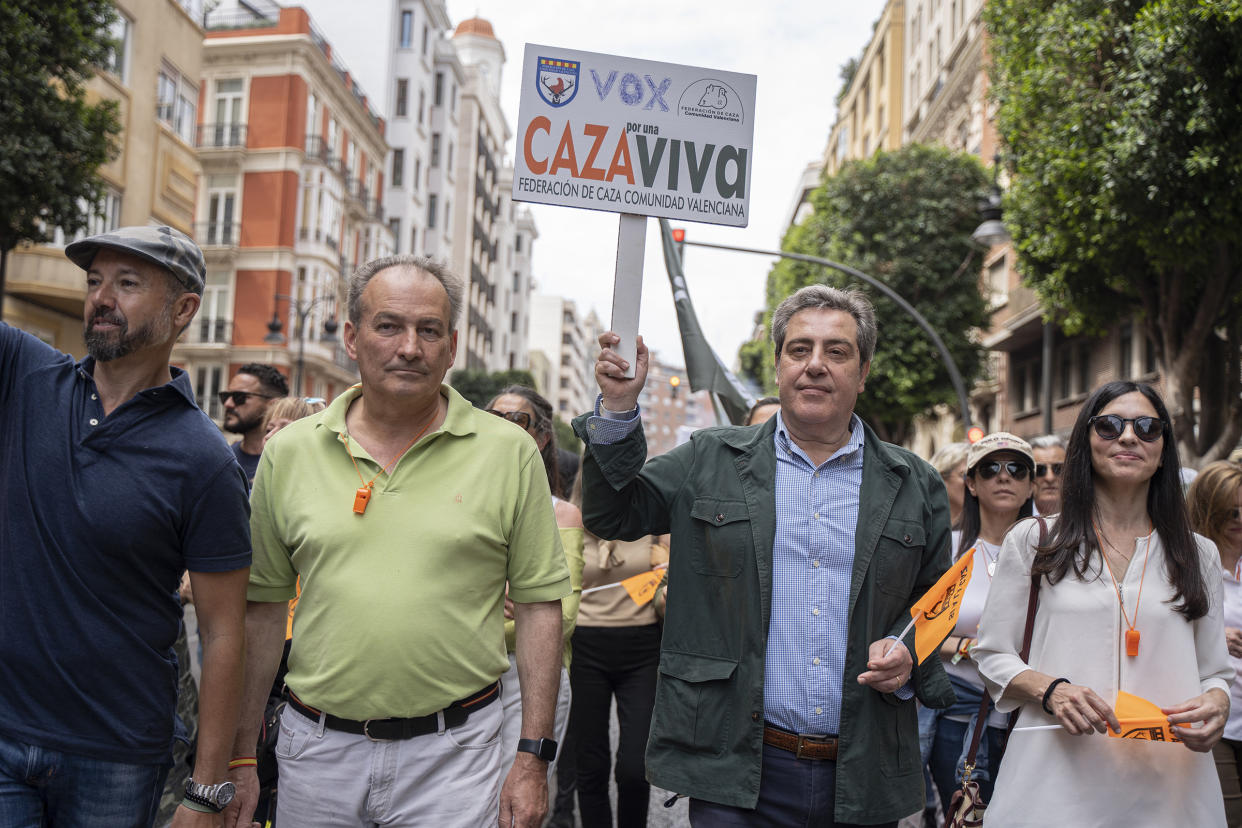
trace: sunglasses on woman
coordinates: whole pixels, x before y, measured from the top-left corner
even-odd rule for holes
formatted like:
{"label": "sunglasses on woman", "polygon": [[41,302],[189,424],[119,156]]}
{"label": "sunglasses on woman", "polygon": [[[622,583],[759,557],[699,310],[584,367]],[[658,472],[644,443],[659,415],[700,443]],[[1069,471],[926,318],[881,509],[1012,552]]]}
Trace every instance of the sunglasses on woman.
{"label": "sunglasses on woman", "polygon": [[527,412],[519,411],[512,411],[504,412],[493,409],[488,409],[488,413],[494,414],[518,425],[524,429],[529,429],[531,422],[531,417]]}
{"label": "sunglasses on woman", "polygon": [[1110,414],[1091,417],[1088,422],[1094,429],[1097,435],[1102,439],[1111,441],[1120,438],[1123,433],[1126,424],[1131,424],[1136,437],[1145,442],[1154,442],[1162,436],[1165,424],[1159,417],[1143,416],[1135,418],[1123,418],[1117,415]]}
{"label": "sunglasses on woman", "polygon": [[982,480],[989,480],[997,476],[1003,468],[1012,479],[1020,481],[1026,479],[1030,470],[1029,465],[1016,461],[989,461],[978,464],[975,471]]}

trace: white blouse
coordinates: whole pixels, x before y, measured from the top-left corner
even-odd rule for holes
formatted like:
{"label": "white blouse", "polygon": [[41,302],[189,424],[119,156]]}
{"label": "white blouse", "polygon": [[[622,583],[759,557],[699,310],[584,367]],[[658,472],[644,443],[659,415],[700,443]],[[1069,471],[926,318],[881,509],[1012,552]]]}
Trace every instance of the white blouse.
{"label": "white blouse", "polygon": [[1173,609],[1163,547],[1157,534],[1140,540],[1121,580],[1127,612],[1134,616],[1133,602],[1144,582],[1135,628],[1141,633],[1138,656],[1125,655],[1124,634],[1127,629],[1112,579],[1102,565],[1083,582],[1071,573],[1055,585],[1042,584],[1033,632],[1029,666],[1018,657],[1025,625],[1034,547],[1039,537],[1038,524],[1033,520],[1015,526],[1004,542],[981,622],[975,660],[1000,711],[1022,707],[1001,766],[987,814],[987,827],[1069,825],[1081,828],[1092,826],[1196,826],[1225,826],[1222,793],[1210,753],[1196,753],[1181,745],[1112,738],[1102,734],[1074,736],[1062,730],[1021,732],[1024,726],[1057,724],[1036,701],[1020,705],[1002,694],[1014,677],[1029,668],[1091,688],[1110,704],[1121,689],[1165,707],[1182,702],[1215,688],[1228,692],[1233,673],[1224,642],[1219,554],[1211,541],[1195,535],[1210,602],[1209,613],[1191,623]]}
{"label": "white blouse", "polygon": [[[995,560],[1000,548],[978,538],[974,546],[974,560],[971,578],[962,599],[955,627],[951,635],[977,639],[980,620],[986,601],[992,576],[988,565]],[[946,659],[943,666],[947,673],[982,692],[986,691],[974,660],[964,659],[955,664],[950,659]],[[994,710],[989,714],[988,725],[992,727],[1005,728],[1008,722],[1008,714]],[[961,534],[960,529],[952,532],[952,548],[954,561],[959,559]],[[970,717],[955,717],[967,721]]]}

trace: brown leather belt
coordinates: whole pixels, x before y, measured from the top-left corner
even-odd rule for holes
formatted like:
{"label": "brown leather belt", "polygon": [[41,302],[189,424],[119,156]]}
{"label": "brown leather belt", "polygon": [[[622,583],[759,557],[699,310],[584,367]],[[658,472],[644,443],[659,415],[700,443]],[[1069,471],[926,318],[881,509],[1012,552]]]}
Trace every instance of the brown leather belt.
{"label": "brown leather belt", "polygon": [[793,733],[765,725],[763,733],[763,742],[768,745],[794,753],[798,759],[836,760],[838,751],[838,737],[818,736]]}
{"label": "brown leather belt", "polygon": [[[494,682],[488,686],[466,698],[452,703],[442,711],[421,717],[405,718],[374,719],[363,721],[345,719],[328,713],[323,719],[327,728],[364,736],[374,741],[402,740],[437,732],[441,727],[454,728],[464,724],[469,714],[485,707],[500,697],[499,682]],[[286,687],[288,705],[311,720],[318,720],[322,712],[302,702]]]}

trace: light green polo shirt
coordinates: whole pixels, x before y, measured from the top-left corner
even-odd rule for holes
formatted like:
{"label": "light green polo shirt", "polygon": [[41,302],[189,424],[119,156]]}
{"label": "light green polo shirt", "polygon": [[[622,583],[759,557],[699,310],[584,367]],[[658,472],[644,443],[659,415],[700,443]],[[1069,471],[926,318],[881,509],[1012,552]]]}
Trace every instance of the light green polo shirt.
{"label": "light green polo shirt", "polygon": [[[504,636],[503,601],[507,580],[510,598],[518,602],[552,601],[570,595],[570,578],[557,529],[544,467],[533,440],[517,425],[477,409],[448,386],[440,386],[449,408],[441,428],[421,438],[386,475],[380,474],[364,515],[352,511],[356,491],[362,483],[344,444],[346,410],[362,389],[350,388],[321,413],[292,423],[270,440],[262,455],[251,498],[251,531],[254,553],[247,599],[281,603],[293,597],[299,575],[303,587],[294,620],[287,684],[304,703],[339,716],[355,719],[420,716],[439,710],[495,681],[508,667]],[[353,440],[347,444],[368,481],[381,467]]]}

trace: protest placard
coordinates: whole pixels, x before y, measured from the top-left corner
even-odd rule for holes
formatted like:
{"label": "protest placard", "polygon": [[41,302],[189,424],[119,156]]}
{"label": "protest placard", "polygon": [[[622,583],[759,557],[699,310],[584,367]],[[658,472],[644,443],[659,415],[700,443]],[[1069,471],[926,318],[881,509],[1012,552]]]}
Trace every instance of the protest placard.
{"label": "protest placard", "polygon": [[629,365],[626,376],[634,375],[647,216],[652,216],[744,227],[748,222],[748,199],[752,167],[756,77],[751,75],[527,43],[524,57],[512,198],[516,200],[620,213],[611,327],[621,340],[615,350]]}
{"label": "protest placard", "polygon": [[752,167],[756,77],[751,75],[538,45],[526,44],[513,185],[515,200],[746,227]]}

